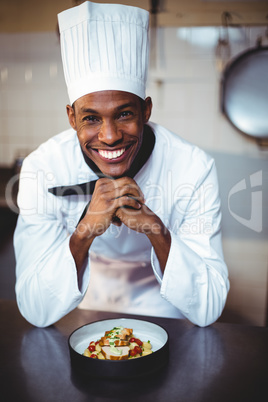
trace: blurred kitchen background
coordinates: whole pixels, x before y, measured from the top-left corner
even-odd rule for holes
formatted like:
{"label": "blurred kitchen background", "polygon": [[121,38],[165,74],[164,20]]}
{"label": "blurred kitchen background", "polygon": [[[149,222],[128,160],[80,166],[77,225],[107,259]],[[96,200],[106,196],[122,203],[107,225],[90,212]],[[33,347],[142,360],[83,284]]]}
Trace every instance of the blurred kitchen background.
{"label": "blurred kitchen background", "polygon": [[[257,43],[268,46],[268,1],[232,0],[162,0],[156,1],[140,0],[117,2],[141,7],[152,11],[151,26],[151,56],[147,95],[152,96],[154,108],[151,120],[161,124],[204,149],[215,158],[218,172],[222,202],[222,229],[225,258],[229,269],[231,287],[225,310],[220,320],[230,322],[263,326],[268,324],[267,312],[268,230],[268,145],[266,140],[260,141],[242,133],[231,124],[222,112],[220,99],[222,71],[227,63],[242,52],[255,47]],[[57,13],[82,2],[71,0],[0,0],[0,220],[0,298],[14,299],[15,265],[12,238],[17,216],[16,202],[17,180],[21,163],[25,156],[50,137],[69,127],[65,107],[68,101],[61,63],[60,46],[57,31]],[[256,188],[251,188],[249,180],[258,177]],[[258,218],[259,225],[250,224],[254,216]]]}

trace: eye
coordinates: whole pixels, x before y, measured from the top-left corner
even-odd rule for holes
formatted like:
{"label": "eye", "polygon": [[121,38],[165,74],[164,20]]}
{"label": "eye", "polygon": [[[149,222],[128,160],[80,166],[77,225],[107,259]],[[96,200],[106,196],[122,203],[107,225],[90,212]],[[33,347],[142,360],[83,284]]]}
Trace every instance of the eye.
{"label": "eye", "polygon": [[129,111],[124,111],[120,113],[119,118],[126,118],[132,116],[133,116],[133,112]]}
{"label": "eye", "polygon": [[88,115],[86,116],[81,120],[94,123],[99,122],[100,119],[96,116],[92,115]]}

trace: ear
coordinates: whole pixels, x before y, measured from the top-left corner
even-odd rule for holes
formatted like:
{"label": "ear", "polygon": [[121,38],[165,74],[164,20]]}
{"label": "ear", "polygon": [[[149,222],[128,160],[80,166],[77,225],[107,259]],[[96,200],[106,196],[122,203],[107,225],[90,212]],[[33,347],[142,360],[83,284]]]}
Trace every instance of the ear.
{"label": "ear", "polygon": [[151,115],[152,107],[152,101],[151,97],[147,97],[144,102],[144,109],[143,111],[144,123],[147,123],[149,120]]}
{"label": "ear", "polygon": [[75,113],[74,107],[73,107],[69,105],[67,105],[66,108],[67,113],[69,121],[69,122],[71,126],[74,130],[77,130],[76,122]]}

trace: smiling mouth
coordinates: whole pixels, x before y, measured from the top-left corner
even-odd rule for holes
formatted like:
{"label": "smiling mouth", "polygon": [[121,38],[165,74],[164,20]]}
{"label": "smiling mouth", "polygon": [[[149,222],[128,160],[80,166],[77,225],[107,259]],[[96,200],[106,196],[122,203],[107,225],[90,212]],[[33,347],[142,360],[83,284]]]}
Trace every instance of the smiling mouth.
{"label": "smiling mouth", "polygon": [[122,148],[117,150],[111,151],[103,150],[99,149],[98,152],[100,156],[108,160],[117,159],[121,157],[124,153],[126,150],[126,148]]}

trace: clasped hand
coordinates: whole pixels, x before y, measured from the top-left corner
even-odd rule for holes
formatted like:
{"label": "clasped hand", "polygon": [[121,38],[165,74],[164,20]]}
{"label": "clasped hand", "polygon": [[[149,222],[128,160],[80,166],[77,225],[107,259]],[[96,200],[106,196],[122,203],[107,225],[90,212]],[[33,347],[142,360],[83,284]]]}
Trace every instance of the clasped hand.
{"label": "clasped hand", "polygon": [[102,178],[97,181],[95,188],[87,213],[81,222],[86,228],[90,237],[94,237],[99,236],[105,232],[112,223],[119,226],[123,223],[129,228],[138,232],[149,234],[153,231],[157,232],[160,228],[158,226],[158,218],[145,204],[144,196],[141,190],[135,181],[128,177],[113,180],[108,178]]}
{"label": "clasped hand", "polygon": [[78,277],[83,270],[84,262],[88,255],[89,248],[96,237],[101,235],[108,229],[111,224],[119,225],[124,224],[129,228],[137,232],[144,233],[149,239],[156,253],[162,272],[164,271],[170,248],[171,242],[171,238],[170,233],[159,217],[146,206],[144,196],[141,190],[137,184],[133,179],[126,177],[114,180],[106,178],[102,178],[97,181],[93,195],[86,214],[77,227],[70,239],[70,249],[75,261],[77,270]]}

